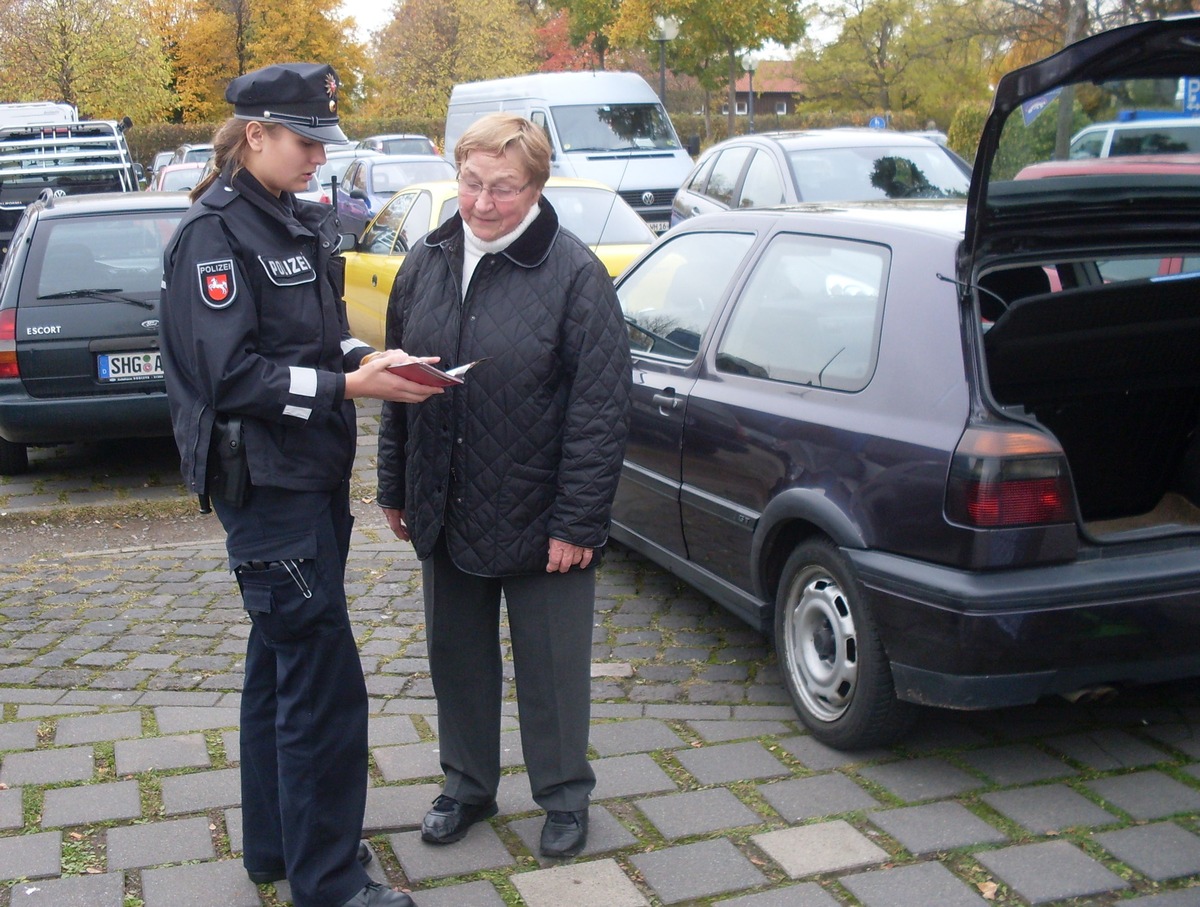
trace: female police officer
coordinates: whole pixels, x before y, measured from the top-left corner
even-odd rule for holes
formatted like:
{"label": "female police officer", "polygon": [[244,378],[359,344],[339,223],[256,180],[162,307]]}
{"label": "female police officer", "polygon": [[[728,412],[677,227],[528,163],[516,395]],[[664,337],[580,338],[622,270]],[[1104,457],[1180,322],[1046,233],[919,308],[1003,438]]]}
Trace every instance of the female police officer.
{"label": "female police officer", "polygon": [[378,353],[349,335],[341,302],[340,260],[333,209],[294,198],[325,159],[324,142],[346,142],[337,122],[337,75],[327,65],[283,63],[233,79],[225,93],[235,112],[214,137],[216,171],[192,191],[193,204],[165,251],[162,327],[168,396],[185,479],[195,492],[210,496],[227,535],[227,552],[251,620],[241,710],[241,764],[245,867],[255,883],[289,878],[296,907],[410,907],[411,898],[371,881],[361,864],[371,857],[360,842],[367,782],[367,694],[345,599],[344,574],[351,532],[348,484],[355,448],[355,396],[418,404],[436,390],[401,379],[385,367],[407,358],[400,350]]}

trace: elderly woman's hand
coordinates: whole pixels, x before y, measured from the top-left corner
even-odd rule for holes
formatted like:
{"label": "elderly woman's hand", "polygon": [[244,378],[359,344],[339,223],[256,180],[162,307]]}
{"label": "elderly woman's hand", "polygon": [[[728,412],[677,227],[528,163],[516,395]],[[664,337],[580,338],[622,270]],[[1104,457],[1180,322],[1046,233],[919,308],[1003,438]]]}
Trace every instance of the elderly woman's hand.
{"label": "elderly woman's hand", "polygon": [[574,566],[584,569],[591,564],[593,549],[581,547],[556,539],[550,539],[549,556],[546,572],[551,573],[555,572],[566,573]]}

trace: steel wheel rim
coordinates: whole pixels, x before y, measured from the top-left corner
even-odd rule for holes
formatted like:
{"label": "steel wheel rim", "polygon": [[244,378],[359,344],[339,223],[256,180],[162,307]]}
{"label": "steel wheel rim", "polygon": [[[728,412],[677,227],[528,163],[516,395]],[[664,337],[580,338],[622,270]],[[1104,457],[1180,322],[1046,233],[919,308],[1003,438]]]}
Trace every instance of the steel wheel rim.
{"label": "steel wheel rim", "polygon": [[785,648],[788,672],[794,680],[794,686],[808,713],[818,720],[829,722],[840,718],[850,706],[857,686],[858,664],[857,634],[847,598],[834,578],[825,571],[817,568],[811,568],[802,572],[793,586],[787,605],[784,627]]}

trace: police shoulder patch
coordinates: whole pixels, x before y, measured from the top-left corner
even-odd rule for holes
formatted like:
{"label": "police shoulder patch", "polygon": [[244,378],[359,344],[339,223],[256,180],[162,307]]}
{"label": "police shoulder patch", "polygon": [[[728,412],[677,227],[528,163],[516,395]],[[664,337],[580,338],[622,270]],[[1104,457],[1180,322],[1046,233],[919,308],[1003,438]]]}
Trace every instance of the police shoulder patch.
{"label": "police shoulder patch", "polygon": [[231,258],[198,263],[197,268],[201,297],[207,306],[214,309],[224,309],[234,302],[237,291],[234,262]]}

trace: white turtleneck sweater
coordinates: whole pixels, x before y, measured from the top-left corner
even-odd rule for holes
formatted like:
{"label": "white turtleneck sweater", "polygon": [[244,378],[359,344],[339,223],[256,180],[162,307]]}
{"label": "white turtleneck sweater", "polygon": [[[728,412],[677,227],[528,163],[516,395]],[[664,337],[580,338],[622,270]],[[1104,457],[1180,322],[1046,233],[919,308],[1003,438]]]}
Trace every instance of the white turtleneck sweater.
{"label": "white turtleneck sweater", "polygon": [[520,223],[509,233],[495,240],[485,241],[475,236],[464,219],[463,221],[464,233],[464,260],[462,280],[462,292],[464,300],[477,264],[484,254],[495,254],[503,251],[523,234],[540,212],[540,205],[534,204]]}

